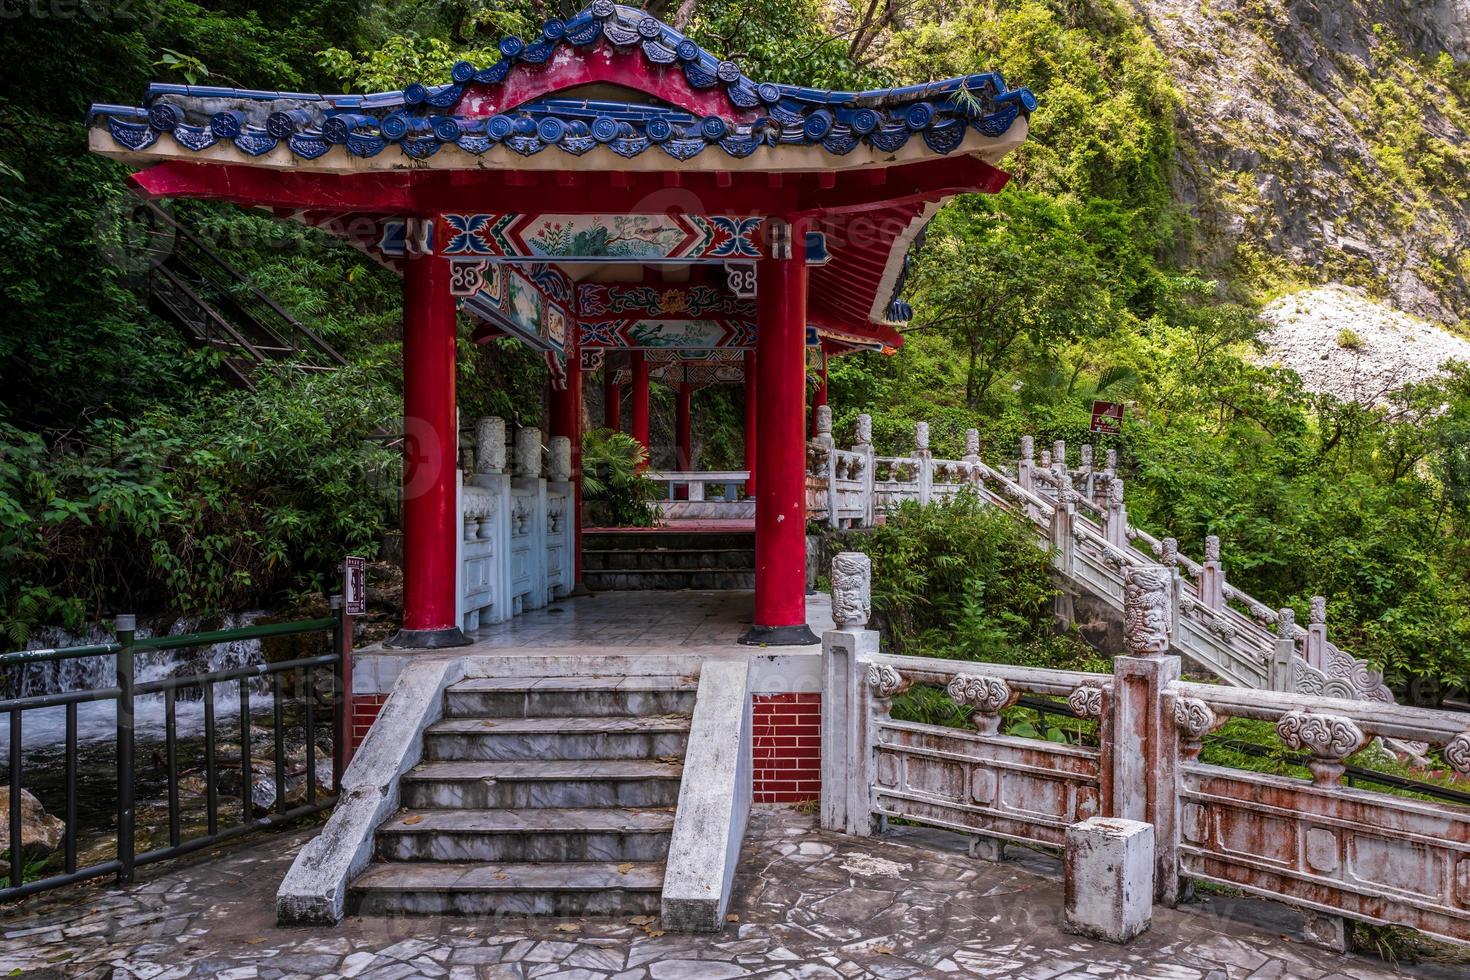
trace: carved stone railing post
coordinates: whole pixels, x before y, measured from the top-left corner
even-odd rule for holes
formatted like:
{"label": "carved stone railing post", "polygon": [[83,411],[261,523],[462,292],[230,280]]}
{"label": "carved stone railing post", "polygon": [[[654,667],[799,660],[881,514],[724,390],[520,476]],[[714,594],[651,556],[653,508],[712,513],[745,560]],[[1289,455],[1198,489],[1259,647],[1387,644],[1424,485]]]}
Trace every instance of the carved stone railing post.
{"label": "carved stone railing post", "polygon": [[834,557],[831,568],[831,596],[835,628],[822,633],[823,680],[821,721],[822,757],[821,824],[824,829],[862,836],[872,833],[870,802],[871,716],[908,685],[891,667],[862,663],[862,659],[879,652],[879,633],[867,629],[871,604],[871,562],[865,554],[845,551]]}
{"label": "carved stone railing post", "polygon": [[1076,522],[1076,499],[1070,475],[1064,471],[1058,477],[1056,505],[1052,513],[1050,535],[1054,566],[1065,574],[1072,574],[1075,547],[1074,530]]}
{"label": "carved stone railing post", "polygon": [[514,446],[514,477],[512,481],[512,506],[513,534],[518,533],[526,536],[523,543],[525,558],[511,557],[512,565],[521,560],[530,582],[529,589],[521,591],[521,610],[545,607],[549,597],[547,586],[547,556],[548,498],[546,481],[543,477],[541,431],[533,426],[517,430]]}
{"label": "carved stone railing post", "polygon": [[861,413],[856,419],[856,439],[851,450],[862,458],[862,515],[859,522],[861,526],[870,527],[874,524],[875,507],[873,483],[874,479],[874,452],[872,440],[872,428],[871,415]]}
{"label": "carved stone railing post", "polygon": [[1093,445],[1085,443],[1080,448],[1079,471],[1082,482],[1080,490],[1089,502],[1095,502],[1094,491],[1094,449]]}
{"label": "carved stone railing post", "polygon": [[930,445],[929,423],[920,421],[915,424],[914,455],[917,462],[917,471],[918,501],[922,506],[932,502],[933,460]]}
{"label": "carved stone railing post", "polygon": [[1017,465],[1017,481],[1021,488],[1029,493],[1035,493],[1034,480],[1034,439],[1031,435],[1021,436],[1019,455]]}
{"label": "carved stone railing post", "polygon": [[1062,474],[1068,472],[1067,463],[1067,453],[1065,440],[1054,440],[1052,454],[1052,462],[1054,474],[1059,480]]}
{"label": "carved stone railing post", "polygon": [[497,417],[482,417],[477,420],[475,430],[475,472],[482,474],[498,474],[505,473],[507,458],[505,421]]}
{"label": "carved stone railing post", "polygon": [[816,434],[812,441],[822,448],[828,450],[833,449],[835,445],[832,433],[832,412],[829,405],[824,404],[816,406],[815,413]]}
{"label": "carved stone railing post", "polygon": [[1125,644],[1129,654],[1114,658],[1114,687],[1111,740],[1106,743],[1113,759],[1111,816],[1150,823],[1155,827],[1156,855],[1156,899],[1169,905],[1176,905],[1182,892],[1178,872],[1177,768],[1178,738],[1173,718],[1164,715],[1165,689],[1180,677],[1180,658],[1169,655],[1174,584],[1172,570],[1152,565],[1123,568]]}
{"label": "carved stone railing post", "polygon": [[1108,481],[1108,495],[1104,517],[1104,535],[1109,544],[1121,549],[1128,549],[1128,518],[1124,498],[1124,480],[1114,477]]}
{"label": "carved stone railing post", "polygon": [[541,474],[541,434],[539,428],[527,427],[518,430],[516,434],[514,459],[516,476],[526,478],[539,478]]}
{"label": "carved stone railing post", "polygon": [[1105,451],[1104,463],[1094,482],[1094,501],[1101,507],[1106,506],[1110,485],[1117,476],[1117,452],[1114,448]]}
{"label": "carved stone railing post", "polygon": [[568,482],[572,480],[571,443],[570,438],[565,436],[555,436],[550,439],[548,446],[548,479],[557,482]]}
{"label": "carved stone railing post", "polygon": [[1282,608],[1278,613],[1276,635],[1272,647],[1271,678],[1271,689],[1275,691],[1288,692],[1293,690],[1292,659],[1296,652],[1296,634],[1298,629],[1295,624],[1294,611],[1289,608]]}
{"label": "carved stone railing post", "polygon": [[1179,567],[1178,541],[1171,537],[1165,537],[1161,542],[1160,562],[1169,571],[1170,579],[1169,626],[1171,641],[1178,641],[1178,631],[1181,615],[1182,579]]}
{"label": "carved stone railing post", "polygon": [[1327,645],[1326,600],[1325,596],[1313,596],[1310,601],[1310,617],[1306,637],[1304,657],[1311,666],[1319,670],[1325,670],[1327,666]]}
{"label": "carved stone railing post", "polygon": [[1209,608],[1218,611],[1224,609],[1224,576],[1220,560],[1220,541],[1218,536],[1210,535],[1205,538],[1204,560],[1198,577],[1197,586],[1201,602]]}
{"label": "carved stone railing post", "polygon": [[980,463],[980,445],[978,429],[970,428],[965,430],[965,437],[963,461],[973,467]]}

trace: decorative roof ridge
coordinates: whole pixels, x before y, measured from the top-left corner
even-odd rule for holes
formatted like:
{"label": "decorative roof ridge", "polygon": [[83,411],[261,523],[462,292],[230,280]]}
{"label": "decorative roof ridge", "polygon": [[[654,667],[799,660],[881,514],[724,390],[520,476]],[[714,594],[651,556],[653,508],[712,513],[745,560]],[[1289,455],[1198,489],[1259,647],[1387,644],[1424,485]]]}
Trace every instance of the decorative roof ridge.
{"label": "decorative roof ridge", "polygon": [[[351,156],[373,157],[393,142],[411,159],[425,159],[450,143],[475,156],[501,144],[526,157],[553,145],[576,157],[601,144],[628,159],[656,146],[680,162],[717,143],[732,158],[744,158],[762,146],[820,144],[833,155],[845,155],[864,142],[883,154],[895,152],[917,133],[933,153],[946,154],[960,147],[971,127],[986,137],[1001,137],[1020,115],[1029,115],[1037,102],[1028,88],[1008,89],[1000,73],[988,72],[900,87],[850,93],[750,80],[734,62],[718,59],[669,25],[637,9],[597,0],[567,21],[551,17],[531,44],[511,35],[498,43],[501,59],[484,70],[462,60],[452,67],[450,83],[431,87],[417,82],[401,90],[363,95],[336,95],[158,83],[150,84],[143,108],[95,104],[87,118],[105,117],[114,142],[134,152],[148,148],[164,132],[195,153],[229,139],[245,154],[258,157],[285,142],[296,156],[313,160],[340,144]],[[488,116],[454,114],[470,85],[500,85],[516,64],[544,64],[560,44],[589,48],[603,40],[620,49],[637,46],[649,63],[680,67],[693,91],[723,86],[734,108],[751,110],[744,115],[700,114],[683,107],[560,98],[552,91]]]}

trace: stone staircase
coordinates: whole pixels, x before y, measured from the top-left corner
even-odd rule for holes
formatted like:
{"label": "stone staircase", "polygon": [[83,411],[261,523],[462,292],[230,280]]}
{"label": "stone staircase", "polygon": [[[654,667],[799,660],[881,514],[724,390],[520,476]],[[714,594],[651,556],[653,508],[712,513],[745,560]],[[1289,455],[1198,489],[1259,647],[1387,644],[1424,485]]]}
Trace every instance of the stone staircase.
{"label": "stone staircase", "polygon": [[662,528],[649,530],[585,532],[583,538],[583,582],[592,591],[635,590],[753,590],[756,569],[754,531],[689,532]]}
{"label": "stone staircase", "polygon": [[447,689],[443,718],[424,732],[423,760],[401,779],[401,810],[377,828],[376,861],[352,884],[348,907],[363,914],[585,915],[658,914],[697,685],[694,676],[629,676],[465,680]]}

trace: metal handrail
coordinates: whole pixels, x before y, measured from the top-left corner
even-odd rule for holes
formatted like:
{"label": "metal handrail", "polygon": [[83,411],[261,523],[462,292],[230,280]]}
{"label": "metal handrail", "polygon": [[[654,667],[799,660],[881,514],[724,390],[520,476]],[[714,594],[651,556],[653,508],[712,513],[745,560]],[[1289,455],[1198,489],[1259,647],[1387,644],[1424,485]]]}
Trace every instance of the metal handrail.
{"label": "metal handrail", "polygon": [[[334,616],[180,635],[137,638],[131,617],[118,617],[116,641],[54,649],[13,651],[0,655],[0,669],[94,657],[116,657],[116,683],[103,688],[0,699],[0,715],[8,716],[9,739],[10,841],[8,887],[0,888],[0,903],[97,877],[115,875],[120,885],[130,882],[137,866],[192,853],[253,831],[288,823],[333,806],[338,796],[317,794],[317,721],[314,672],[327,669],[332,676],[333,787],[338,788],[350,755],[352,622],[338,597],[333,597]],[[64,748],[65,800],[63,870],[32,881],[24,881],[25,855],[20,806],[24,769],[25,711],[57,707],[65,709]],[[110,700],[116,703],[117,778],[116,858],[78,869],[78,705]],[[137,682],[133,671],[138,651],[163,651],[235,641],[316,633],[330,637],[330,652],[294,659]],[[168,845],[137,854],[135,836],[136,771],[134,753],[136,698],[148,694],[163,694],[166,783],[168,799]],[[180,688],[202,687],[207,831],[186,841],[183,837],[179,784],[177,701]],[[239,684],[241,813],[235,826],[221,829],[217,786],[215,688],[218,684]],[[252,791],[250,679],[270,678],[274,749],[275,812],[256,818]],[[305,738],[305,803],[287,807],[283,676],[297,673],[302,676]]]}
{"label": "metal handrail", "polygon": [[320,351],[342,367],[348,363],[344,357],[314,331],[290,314],[268,295],[253,285],[245,275],[237,270],[211,249],[189,230],[156,204],[150,203],[149,207],[155,214],[236,281],[240,283],[256,298],[265,304],[294,330],[304,336]]}

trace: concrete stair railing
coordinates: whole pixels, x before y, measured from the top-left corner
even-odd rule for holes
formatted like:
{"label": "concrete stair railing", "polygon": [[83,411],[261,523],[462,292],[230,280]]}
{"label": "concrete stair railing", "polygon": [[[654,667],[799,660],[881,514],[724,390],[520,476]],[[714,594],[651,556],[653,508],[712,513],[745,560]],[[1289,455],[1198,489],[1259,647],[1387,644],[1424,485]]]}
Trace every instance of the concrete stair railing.
{"label": "concrete stair railing", "polygon": [[935,459],[930,449],[928,423],[917,422],[912,456],[886,457],[874,454],[869,416],[858,416],[857,441],[848,451],[834,447],[829,415],[818,414],[818,432],[808,450],[808,505],[811,516],[834,527],[870,527],[887,508],[903,501],[940,502],[967,488],[1035,530],[1039,542],[1051,548],[1058,573],[1075,586],[1102,600],[1122,616],[1125,567],[1160,564],[1171,570],[1173,581],[1169,628],[1171,641],[1181,655],[1233,686],[1390,703],[1395,699],[1378,672],[1328,641],[1325,598],[1313,598],[1309,628],[1297,627],[1291,609],[1275,610],[1227,582],[1217,537],[1207,538],[1204,560],[1197,562],[1181,554],[1173,538],[1158,539],[1128,522],[1124,480],[1116,473],[1116,456],[1110,449],[1099,466],[1093,446],[1082,446],[1077,467],[1069,467],[1066,444],[1059,441],[1037,459],[1032,436],[1022,437],[1018,459],[998,469],[980,460],[978,431],[968,429],[963,459]]}

